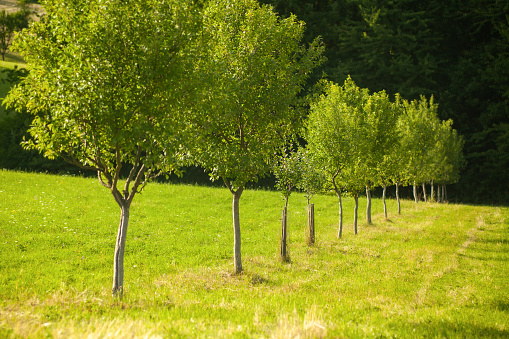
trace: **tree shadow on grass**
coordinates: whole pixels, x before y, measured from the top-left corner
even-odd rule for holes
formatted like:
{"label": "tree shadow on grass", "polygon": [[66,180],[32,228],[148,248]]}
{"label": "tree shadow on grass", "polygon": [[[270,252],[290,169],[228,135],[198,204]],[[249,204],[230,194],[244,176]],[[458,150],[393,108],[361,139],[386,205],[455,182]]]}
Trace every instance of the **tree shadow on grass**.
{"label": "tree shadow on grass", "polygon": [[441,320],[437,320],[424,323],[414,324],[413,326],[415,335],[419,337],[438,337],[449,338],[453,337],[466,338],[509,338],[509,330],[502,329],[469,323],[459,322],[453,322]]}

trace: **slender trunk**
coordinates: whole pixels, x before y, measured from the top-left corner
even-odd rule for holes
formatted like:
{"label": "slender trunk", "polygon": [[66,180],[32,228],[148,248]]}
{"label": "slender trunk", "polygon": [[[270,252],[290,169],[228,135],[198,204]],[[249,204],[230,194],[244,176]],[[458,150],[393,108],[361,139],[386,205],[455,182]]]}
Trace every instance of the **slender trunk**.
{"label": "slender trunk", "polygon": [[288,200],[288,196],[287,196],[285,201],[285,205],[283,210],[282,213],[282,224],[281,243],[280,250],[281,260],[284,262],[288,261],[287,248],[287,212]]}
{"label": "slender trunk", "polygon": [[123,285],[124,273],[124,257],[126,238],[126,234],[128,226],[129,218],[129,209],[130,207],[128,203],[126,203],[121,206],[121,216],[120,221],[115,248],[114,255],[113,277],[113,281],[112,292],[113,296],[117,296],[122,297],[124,284]]}
{"label": "slender trunk", "polygon": [[370,224],[372,223],[371,216],[371,195],[370,190],[368,186],[366,186],[367,208],[366,206],[366,220],[368,224]]}
{"label": "slender trunk", "polygon": [[314,204],[309,204],[309,199],[308,202],[308,225],[309,233],[308,244],[311,245],[315,243],[315,234],[314,215]]}
{"label": "slender trunk", "polygon": [[240,198],[244,188],[240,186],[236,191],[232,191],[233,197],[232,209],[233,215],[234,244],[233,251],[234,249],[234,269],[236,275],[242,272],[241,249],[241,236],[240,227],[239,208],[239,204]]}
{"label": "slender trunk", "polygon": [[446,202],[448,201],[447,193],[446,184],[443,184],[443,197],[444,195],[443,201]]}
{"label": "slender trunk", "polygon": [[398,214],[401,214],[401,206],[399,194],[399,184],[400,183],[396,182],[396,195],[398,206]]}
{"label": "slender trunk", "polygon": [[336,191],[336,193],[339,199],[339,225],[338,234],[338,238],[339,240],[342,236],[343,220],[342,202],[341,195],[342,194],[338,191]]}
{"label": "slender trunk", "polygon": [[434,182],[432,179],[431,184],[431,190],[430,197],[430,201],[435,201],[434,196]]}
{"label": "slender trunk", "polygon": [[418,197],[417,186],[415,182],[414,181],[413,188],[413,192],[415,203],[418,203],[419,201]]}
{"label": "slender trunk", "polygon": [[383,183],[383,205],[385,218],[387,221],[388,216],[387,214],[386,197],[386,189],[387,187],[385,183]]}
{"label": "slender trunk", "polygon": [[423,193],[424,201],[427,202],[427,200],[426,187],[424,181],[422,184]]}
{"label": "slender trunk", "polygon": [[342,236],[343,220],[342,201],[341,197],[341,193],[336,184],[334,178],[333,178],[332,182],[336,193],[338,197],[339,201],[339,221],[338,238],[339,240]]}
{"label": "slender trunk", "polygon": [[440,184],[438,184],[437,187],[437,202],[441,203],[442,202],[441,191],[442,191],[441,189],[442,185]]}
{"label": "slender trunk", "polygon": [[354,212],[354,232],[357,236],[358,231],[357,227],[358,221],[358,196],[356,193],[354,196],[355,203]]}

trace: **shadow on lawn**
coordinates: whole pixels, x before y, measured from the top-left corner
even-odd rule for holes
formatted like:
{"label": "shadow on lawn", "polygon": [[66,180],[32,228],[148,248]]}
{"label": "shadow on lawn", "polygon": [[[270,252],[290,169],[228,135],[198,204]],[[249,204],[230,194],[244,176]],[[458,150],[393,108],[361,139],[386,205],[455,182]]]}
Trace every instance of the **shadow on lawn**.
{"label": "shadow on lawn", "polygon": [[470,323],[458,323],[440,320],[439,320],[426,323],[414,324],[415,333],[417,336],[432,337],[441,337],[448,338],[452,337],[471,338],[509,338],[509,331],[491,327],[480,326]]}

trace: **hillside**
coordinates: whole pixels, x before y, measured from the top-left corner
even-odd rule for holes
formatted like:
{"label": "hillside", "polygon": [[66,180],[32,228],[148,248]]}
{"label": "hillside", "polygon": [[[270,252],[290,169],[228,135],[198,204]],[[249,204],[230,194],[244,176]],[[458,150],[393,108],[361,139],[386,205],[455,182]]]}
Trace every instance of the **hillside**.
{"label": "hillside", "polygon": [[397,215],[395,201],[389,200],[389,220],[383,220],[381,201],[375,199],[372,226],[361,223],[357,237],[352,230],[353,200],[345,197],[345,230],[343,239],[337,240],[337,201],[334,196],[322,195],[315,197],[317,245],[308,248],[305,239],[305,197],[294,192],[289,203],[289,247],[291,262],[283,265],[278,259],[280,216],[283,200],[277,192],[247,190],[241,198],[241,223],[245,272],[238,276],[232,274],[231,194],[225,189],[178,185],[149,184],[144,192],[134,199],[127,238],[125,298],[121,301],[110,296],[112,258],[119,210],[109,193],[94,179],[0,171],[0,337],[216,337],[302,337],[451,337],[507,337],[509,333],[509,293],[507,289],[509,249],[509,208],[412,202],[404,199],[402,215]]}

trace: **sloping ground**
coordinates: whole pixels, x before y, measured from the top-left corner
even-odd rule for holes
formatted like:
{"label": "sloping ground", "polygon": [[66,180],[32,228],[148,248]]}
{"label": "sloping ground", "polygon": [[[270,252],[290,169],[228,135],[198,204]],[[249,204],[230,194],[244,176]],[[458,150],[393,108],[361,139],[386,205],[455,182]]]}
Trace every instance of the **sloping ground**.
{"label": "sloping ground", "polygon": [[[4,171],[0,171],[0,338],[262,338],[509,338],[509,292],[507,288],[509,265],[509,208],[402,201],[402,215],[397,214],[397,204],[391,198],[388,202],[390,220],[385,220],[380,199],[373,200],[373,225],[359,224],[359,235],[353,235],[353,198],[344,197],[344,232],[342,240],[337,239],[337,198],[333,195],[314,196],[317,243],[310,248],[306,242],[306,200],[301,193],[291,194],[289,205],[289,248],[292,262],[283,264],[278,260],[281,209],[284,203],[279,192],[246,190],[241,199],[241,219],[244,272],[240,275],[232,275],[231,193],[227,189],[152,183],[133,201],[125,258],[126,279],[124,300],[113,299],[110,294],[112,261],[119,210],[110,194],[95,179]],[[366,207],[362,198],[360,211]]]}

